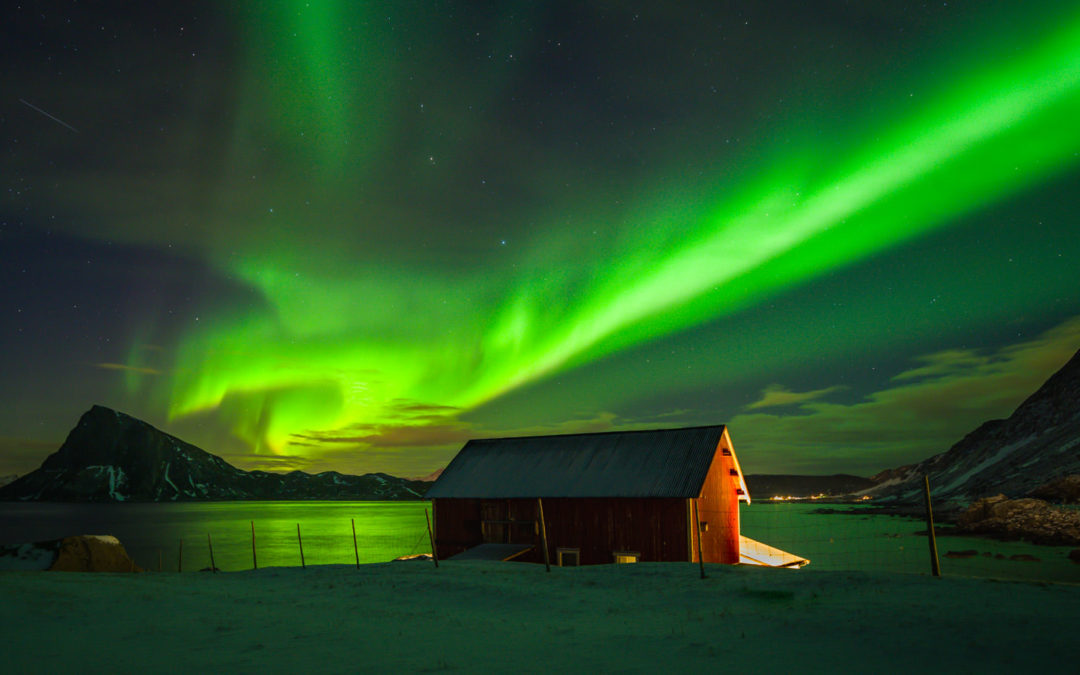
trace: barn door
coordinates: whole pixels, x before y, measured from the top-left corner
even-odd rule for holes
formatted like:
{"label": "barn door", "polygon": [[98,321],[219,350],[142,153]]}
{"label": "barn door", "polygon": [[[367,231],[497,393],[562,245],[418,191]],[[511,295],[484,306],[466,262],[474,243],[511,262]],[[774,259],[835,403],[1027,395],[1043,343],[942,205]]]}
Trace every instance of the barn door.
{"label": "barn door", "polygon": [[481,506],[481,519],[482,541],[486,543],[507,543],[508,524],[509,516],[506,501],[482,501]]}

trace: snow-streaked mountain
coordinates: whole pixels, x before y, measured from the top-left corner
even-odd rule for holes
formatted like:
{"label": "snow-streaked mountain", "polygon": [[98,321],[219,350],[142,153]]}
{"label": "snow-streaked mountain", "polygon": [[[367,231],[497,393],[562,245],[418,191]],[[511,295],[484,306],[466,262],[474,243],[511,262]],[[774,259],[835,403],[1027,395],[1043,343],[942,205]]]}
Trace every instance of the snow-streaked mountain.
{"label": "snow-streaked mountain", "polygon": [[356,476],[330,472],[311,474],[298,471],[282,474],[238,469],[220,458],[159,430],[145,422],[106,407],[94,406],[82,416],[59,450],[48,457],[40,468],[0,488],[0,500],[78,501],[83,502],[317,499],[381,500],[388,499],[419,499],[430,483],[408,480],[379,473]]}
{"label": "snow-streaked mountain", "polygon": [[1025,496],[1043,484],[1073,474],[1080,474],[1080,351],[1017,408],[1009,418],[985,422],[945,452],[916,464],[885,471],[874,477],[880,484],[864,492],[880,499],[908,501],[917,497],[922,489],[922,475],[928,474],[933,495],[938,498],[966,501],[1002,493],[1012,497]]}

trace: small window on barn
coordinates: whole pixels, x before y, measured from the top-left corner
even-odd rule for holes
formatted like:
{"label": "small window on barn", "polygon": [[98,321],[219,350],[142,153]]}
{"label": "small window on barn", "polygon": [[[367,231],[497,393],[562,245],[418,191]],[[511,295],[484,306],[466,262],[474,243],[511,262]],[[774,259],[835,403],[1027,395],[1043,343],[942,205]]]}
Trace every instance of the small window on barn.
{"label": "small window on barn", "polygon": [[616,564],[629,563],[637,563],[640,558],[640,552],[624,551],[613,551],[614,561]]}
{"label": "small window on barn", "polygon": [[580,548],[557,548],[557,562],[558,566],[580,566]]}

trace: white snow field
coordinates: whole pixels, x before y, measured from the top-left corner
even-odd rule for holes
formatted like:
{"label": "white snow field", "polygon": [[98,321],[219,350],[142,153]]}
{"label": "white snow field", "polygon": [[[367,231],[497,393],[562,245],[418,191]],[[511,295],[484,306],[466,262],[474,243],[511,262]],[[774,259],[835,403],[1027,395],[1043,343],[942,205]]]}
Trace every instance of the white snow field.
{"label": "white snow field", "polygon": [[551,569],[531,564],[444,562],[437,570],[429,561],[301,568],[271,568],[229,574],[0,572],[0,654],[5,672],[225,672],[452,672],[477,673],[602,672],[675,673],[735,672],[758,673],[853,671],[880,673],[947,672],[1064,672],[1076,667],[1080,654],[1080,586],[893,574],[832,572],[710,565],[703,581],[695,564],[651,563]]}

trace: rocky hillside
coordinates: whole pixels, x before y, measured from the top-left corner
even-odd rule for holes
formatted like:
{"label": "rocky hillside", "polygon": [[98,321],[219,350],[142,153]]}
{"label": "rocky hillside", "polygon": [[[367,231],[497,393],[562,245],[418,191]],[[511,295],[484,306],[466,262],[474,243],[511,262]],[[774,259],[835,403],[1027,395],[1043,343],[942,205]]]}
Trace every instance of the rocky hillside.
{"label": "rocky hillside", "polygon": [[0,488],[0,500],[74,501],[78,502],[314,499],[380,500],[421,498],[429,484],[381,474],[356,476],[327,472],[313,475],[298,471],[285,474],[241,470],[217,457],[128,415],[100,406],[95,406],[84,414],[59,450],[48,457],[40,468]]}
{"label": "rocky hillside", "polygon": [[1009,540],[1025,539],[1034,543],[1054,545],[1080,545],[1080,511],[1063,507],[1051,505],[1042,500],[1033,498],[1009,499],[1002,495],[977,500],[956,518],[956,523],[958,531]]}
{"label": "rocky hillside", "polygon": [[968,501],[1002,493],[1011,497],[1025,496],[1045,484],[1071,474],[1080,474],[1080,351],[1006,419],[988,421],[967,435],[947,451],[916,464],[889,470],[873,477],[879,484],[865,492],[881,499],[892,501],[907,501],[918,498],[922,487],[922,474],[928,474],[934,497],[962,501]]}

